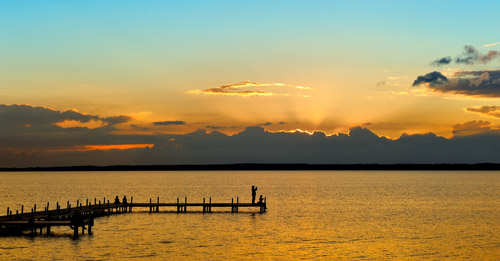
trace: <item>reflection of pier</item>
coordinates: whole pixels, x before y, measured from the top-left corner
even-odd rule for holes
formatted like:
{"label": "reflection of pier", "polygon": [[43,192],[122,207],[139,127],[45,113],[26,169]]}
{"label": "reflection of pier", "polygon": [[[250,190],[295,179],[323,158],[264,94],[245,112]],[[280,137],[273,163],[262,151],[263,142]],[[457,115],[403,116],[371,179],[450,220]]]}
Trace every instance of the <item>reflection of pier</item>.
{"label": "reflection of pier", "polygon": [[57,226],[71,227],[74,237],[78,237],[80,228],[83,235],[86,229],[90,235],[94,224],[94,218],[116,214],[131,212],[134,208],[147,210],[151,213],[156,212],[160,212],[160,208],[174,208],[169,212],[180,213],[189,213],[188,209],[192,212],[212,213],[212,209],[230,209],[230,213],[238,213],[240,208],[244,208],[257,209],[259,213],[263,213],[267,210],[266,198],[261,202],[253,203],[240,203],[238,198],[231,200],[231,203],[220,203],[212,202],[211,197],[207,200],[204,198],[202,203],[189,203],[186,196],[182,202],[177,197],[177,201],[173,203],[160,203],[159,196],[154,203],[151,198],[149,203],[133,203],[133,198],[127,203],[123,203],[115,204],[111,203],[104,198],[102,202],[95,199],[93,204],[87,199],[85,204],[81,203],[77,201],[76,206],[72,207],[68,200],[67,207],[62,209],[58,202],[55,209],[49,211],[49,203],[45,206],[43,211],[37,211],[36,203],[30,212],[25,212],[23,206],[14,213],[8,207],[6,216],[0,216],[0,235],[12,235],[21,234],[25,231],[30,231],[32,235],[36,235],[38,230],[42,235],[42,228],[46,230],[49,235],[52,227]]}

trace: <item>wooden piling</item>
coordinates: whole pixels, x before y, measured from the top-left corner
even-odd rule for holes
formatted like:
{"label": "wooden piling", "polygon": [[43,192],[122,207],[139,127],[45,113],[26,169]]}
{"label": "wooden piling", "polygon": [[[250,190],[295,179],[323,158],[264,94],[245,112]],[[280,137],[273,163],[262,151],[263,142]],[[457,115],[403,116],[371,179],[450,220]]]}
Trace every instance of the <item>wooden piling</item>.
{"label": "wooden piling", "polygon": [[149,209],[149,213],[152,213],[152,198],[150,198]]}
{"label": "wooden piling", "polygon": [[158,205],[156,207],[156,211],[158,214],[159,210],[159,206],[160,200],[159,202],[159,197],[157,197],[157,201]]}
{"label": "wooden piling", "polygon": [[185,202],[184,209],[184,213],[188,212],[187,211],[187,197],[185,197]]}

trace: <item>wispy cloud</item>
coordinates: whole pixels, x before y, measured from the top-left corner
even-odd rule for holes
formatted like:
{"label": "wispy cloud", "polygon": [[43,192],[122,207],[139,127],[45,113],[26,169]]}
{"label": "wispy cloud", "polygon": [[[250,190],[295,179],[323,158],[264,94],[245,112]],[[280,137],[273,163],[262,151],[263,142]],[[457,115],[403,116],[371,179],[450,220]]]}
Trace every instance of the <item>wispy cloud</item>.
{"label": "wispy cloud", "polygon": [[153,122],[154,125],[184,125],[187,123],[183,121],[163,121],[161,122]]}
{"label": "wispy cloud", "polygon": [[243,81],[243,82],[232,84],[227,84],[217,87],[206,89],[199,89],[186,92],[189,94],[202,94],[221,95],[240,96],[244,97],[255,96],[274,96],[278,95],[285,96],[289,96],[289,93],[266,91],[255,89],[255,87],[260,88],[281,87],[285,87],[292,88],[300,90],[310,90],[310,87],[302,86],[298,86],[281,83],[263,83],[248,81]]}
{"label": "wispy cloud", "polygon": [[500,45],[500,42],[497,42],[493,43],[485,44],[481,47],[490,47]]}
{"label": "wispy cloud", "polygon": [[476,107],[466,108],[465,109],[466,112],[476,113],[480,114],[484,116],[496,118],[500,118],[500,106],[474,106]]}
{"label": "wispy cloud", "polygon": [[[450,56],[443,57],[430,62],[430,64],[437,67],[450,64],[453,62],[457,63],[455,64],[472,65],[480,63],[482,64],[486,64],[492,61],[500,55],[498,51],[491,50],[484,54],[480,52],[474,47],[470,45],[465,45],[462,54],[454,58]],[[496,43],[485,45],[482,47],[494,46],[500,44],[500,43]]]}

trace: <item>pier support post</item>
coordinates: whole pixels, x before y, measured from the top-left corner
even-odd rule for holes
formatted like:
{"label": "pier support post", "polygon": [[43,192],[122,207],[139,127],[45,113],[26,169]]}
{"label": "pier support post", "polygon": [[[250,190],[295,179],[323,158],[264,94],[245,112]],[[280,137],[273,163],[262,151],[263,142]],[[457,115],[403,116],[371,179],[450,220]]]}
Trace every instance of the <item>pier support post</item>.
{"label": "pier support post", "polygon": [[231,213],[234,213],[234,198],[232,198],[231,205]]}
{"label": "pier support post", "polygon": [[210,212],[211,214],[212,210],[212,201],[210,196],[209,201],[209,205],[208,212]]}
{"label": "pier support post", "polygon": [[237,197],[236,207],[235,212],[238,212],[239,210],[239,197]]}
{"label": "pier support post", "polygon": [[184,213],[188,212],[187,211],[187,197],[185,197],[185,202],[184,209]]}
{"label": "pier support post", "polygon": [[74,238],[78,238],[79,234],[78,236],[78,225],[75,223],[73,228],[74,232],[73,236]]}
{"label": "pier support post", "polygon": [[149,213],[152,213],[152,200],[150,197],[149,211]]}
{"label": "pier support post", "polygon": [[133,212],[132,211],[133,197],[131,197],[129,208],[129,212]]}
{"label": "pier support post", "polygon": [[157,197],[157,203],[158,203],[156,207],[156,211],[158,214],[159,210],[159,205],[160,201],[159,203],[159,197]]}

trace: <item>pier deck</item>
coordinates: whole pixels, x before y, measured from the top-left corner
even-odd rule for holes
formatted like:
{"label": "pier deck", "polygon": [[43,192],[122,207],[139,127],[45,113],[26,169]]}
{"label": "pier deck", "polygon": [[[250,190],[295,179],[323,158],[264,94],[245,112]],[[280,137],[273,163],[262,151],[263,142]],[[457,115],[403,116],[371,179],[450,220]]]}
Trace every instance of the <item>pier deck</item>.
{"label": "pier deck", "polygon": [[77,201],[76,207],[72,207],[68,200],[67,207],[62,209],[58,202],[55,209],[49,210],[49,202],[43,211],[36,211],[36,205],[28,212],[24,212],[24,206],[21,207],[21,211],[18,210],[14,213],[7,207],[7,215],[0,216],[0,235],[22,234],[22,232],[31,230],[31,234],[35,236],[37,229],[42,235],[42,228],[46,228],[47,234],[50,234],[50,228],[54,226],[65,226],[70,227],[73,231],[74,237],[78,237],[79,228],[82,228],[82,235],[87,228],[89,234],[91,234],[94,218],[116,214],[131,212],[135,209],[145,209],[152,213],[156,213],[160,212],[160,208],[174,208],[176,213],[188,213],[188,207],[191,211],[196,211],[206,213],[212,213],[212,208],[226,209],[230,209],[231,213],[235,213],[239,212],[239,208],[244,208],[257,209],[259,213],[263,213],[267,210],[266,198],[262,202],[254,203],[240,203],[237,197],[236,202],[232,198],[231,203],[220,203],[212,202],[211,197],[207,202],[204,198],[202,203],[194,203],[188,202],[186,197],[182,203],[177,197],[177,201],[172,203],[161,203],[158,196],[155,203],[151,198],[149,203],[134,203],[132,197],[129,203],[123,203],[115,204],[111,203],[105,199],[101,202],[94,198],[94,204],[87,199],[85,205]]}

